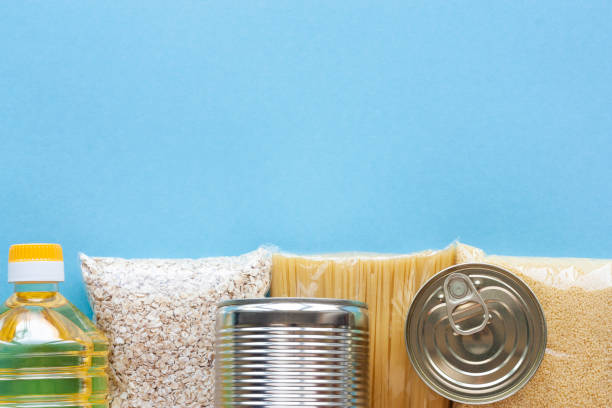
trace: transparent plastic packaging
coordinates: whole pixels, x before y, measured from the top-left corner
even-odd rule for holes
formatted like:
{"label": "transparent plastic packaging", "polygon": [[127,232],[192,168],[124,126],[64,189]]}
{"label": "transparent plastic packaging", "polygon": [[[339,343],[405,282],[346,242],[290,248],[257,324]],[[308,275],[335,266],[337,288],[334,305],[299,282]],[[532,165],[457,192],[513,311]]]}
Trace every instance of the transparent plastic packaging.
{"label": "transparent plastic packaging", "polygon": [[[612,407],[612,327],[609,322],[612,311],[612,260],[579,259],[573,258],[534,258],[487,255],[480,249],[460,244],[457,247],[457,263],[483,262],[501,266],[523,279],[536,295],[545,313],[548,331],[548,340],[545,355],[540,367],[534,376],[522,389],[512,396],[499,402],[480,406],[493,408],[526,407]],[[455,403],[453,407],[464,408],[470,405]]]}
{"label": "transparent plastic packaging", "polygon": [[213,407],[214,391],[214,353],[215,319],[217,304],[224,300],[264,297],[270,285],[271,256],[267,250],[261,249],[240,256],[194,259],[142,259],[96,258],[81,255],[81,266],[86,287],[98,325],[110,340],[110,380],[109,395],[112,408],[170,408]]}
{"label": "transparent plastic packaging", "polygon": [[45,407],[102,408],[108,407],[107,401],[108,383],[105,371],[107,364],[108,342],[89,319],[59,293],[57,283],[43,282],[16,283],[14,292],[0,308],[0,406],[15,408]]}
{"label": "transparent plastic packaging", "polygon": [[406,351],[404,330],[407,311],[415,293],[431,276],[455,263],[455,245],[441,251],[428,251],[406,255],[365,254],[355,253],[328,255],[304,256],[288,254],[274,254],[273,259],[271,297],[316,297],[358,300],[368,304],[370,323],[370,374],[370,408],[402,408],[406,407],[433,408],[448,407],[450,403],[427,387],[413,370]]}

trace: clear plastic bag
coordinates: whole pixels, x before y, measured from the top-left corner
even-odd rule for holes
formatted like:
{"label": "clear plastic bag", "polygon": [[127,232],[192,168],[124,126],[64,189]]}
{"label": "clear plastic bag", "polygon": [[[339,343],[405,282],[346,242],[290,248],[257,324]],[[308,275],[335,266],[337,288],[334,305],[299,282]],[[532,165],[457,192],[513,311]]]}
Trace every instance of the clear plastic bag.
{"label": "clear plastic bag", "polygon": [[[601,260],[566,258],[533,258],[486,255],[482,250],[459,243],[457,247],[457,263],[482,262],[498,265],[516,274],[527,283],[536,295],[544,311],[547,322],[548,338],[545,356],[539,369],[525,387],[512,396],[497,403],[480,406],[497,408],[516,407],[612,407],[612,327],[609,322],[612,311],[612,260]],[[464,404],[454,403],[456,408],[469,406]]]}
{"label": "clear plastic bag", "polygon": [[110,341],[110,374],[109,394],[112,408],[213,407],[213,393],[214,379],[213,366],[216,304],[222,300],[264,297],[270,285],[271,254],[266,250],[261,249],[241,256],[197,259],[142,259],[94,258],[81,254],[82,273],[98,325]]}
{"label": "clear plastic bag", "polygon": [[362,254],[356,253],[329,255],[303,256],[288,254],[274,254],[273,259],[271,296],[290,297],[319,297],[351,299],[366,302],[369,308],[370,326],[370,408],[402,408],[406,407],[435,408],[449,407],[449,401],[438,395],[427,387],[413,370],[405,347],[405,321],[409,305],[418,290],[431,276],[455,263],[455,245],[440,251],[428,251],[407,255]]}

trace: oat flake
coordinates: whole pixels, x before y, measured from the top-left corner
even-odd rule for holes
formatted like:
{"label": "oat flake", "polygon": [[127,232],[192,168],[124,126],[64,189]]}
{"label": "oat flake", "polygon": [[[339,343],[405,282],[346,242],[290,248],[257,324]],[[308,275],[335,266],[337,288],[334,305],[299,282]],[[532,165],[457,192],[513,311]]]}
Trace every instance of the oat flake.
{"label": "oat flake", "polygon": [[180,408],[213,407],[214,383],[213,367],[214,359],[213,353],[216,304],[223,300],[262,297],[269,288],[271,261],[270,253],[262,248],[241,256],[195,259],[131,259],[91,257],[81,254],[82,273],[98,325],[110,341],[109,396],[111,408],[156,408],[171,407]]}

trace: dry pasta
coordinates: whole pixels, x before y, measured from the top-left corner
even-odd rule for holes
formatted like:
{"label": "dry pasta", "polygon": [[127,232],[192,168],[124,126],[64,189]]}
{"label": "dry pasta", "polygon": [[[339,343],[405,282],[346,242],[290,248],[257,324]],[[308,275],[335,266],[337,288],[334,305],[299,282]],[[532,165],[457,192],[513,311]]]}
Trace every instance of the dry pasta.
{"label": "dry pasta", "polygon": [[449,402],[429,389],[413,370],[405,348],[404,324],[408,308],[416,291],[434,274],[455,263],[455,246],[439,251],[429,251],[408,255],[388,255],[347,254],[318,256],[300,256],[277,254],[273,256],[271,296],[294,297],[325,297],[359,300],[368,303],[370,320],[370,408],[448,408]]}

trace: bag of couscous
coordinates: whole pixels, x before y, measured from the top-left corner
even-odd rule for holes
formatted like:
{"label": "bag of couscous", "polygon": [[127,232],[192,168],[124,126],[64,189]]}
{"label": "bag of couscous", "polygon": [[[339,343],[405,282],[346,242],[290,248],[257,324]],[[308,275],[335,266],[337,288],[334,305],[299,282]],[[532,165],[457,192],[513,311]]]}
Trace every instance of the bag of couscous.
{"label": "bag of couscous", "polygon": [[[495,408],[524,407],[612,407],[612,326],[609,319],[612,314],[612,260],[600,260],[565,258],[532,258],[486,255],[482,250],[459,243],[457,249],[457,263],[482,262],[497,265],[509,270],[523,279],[536,295],[545,313],[548,333],[548,343],[542,364],[532,379],[519,392],[500,402],[480,406]],[[470,405],[455,403],[454,408],[464,408]]]}

